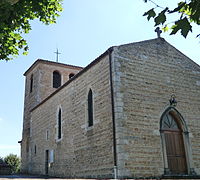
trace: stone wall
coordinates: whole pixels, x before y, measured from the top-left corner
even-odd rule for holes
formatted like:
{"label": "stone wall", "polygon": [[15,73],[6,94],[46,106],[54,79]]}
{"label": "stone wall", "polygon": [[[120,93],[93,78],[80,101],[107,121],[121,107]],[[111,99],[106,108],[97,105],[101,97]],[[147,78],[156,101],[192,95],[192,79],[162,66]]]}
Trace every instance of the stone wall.
{"label": "stone wall", "polygon": [[[57,89],[52,87],[53,75],[53,71],[57,70],[61,75],[62,83],[63,84],[69,80],[69,74],[72,73],[77,74],[82,68],[74,66],[70,66],[43,60],[37,60],[25,74],[26,78],[25,88],[24,107],[23,129],[21,149],[22,164],[21,168],[22,172],[28,172],[28,158],[29,154],[30,128],[30,123],[31,117],[30,110],[42,101]],[[32,92],[30,92],[31,76],[33,76],[33,85]]]}
{"label": "stone wall", "polygon": [[193,157],[193,167],[198,175],[200,172],[200,116],[200,67],[169,44],[163,39],[157,39],[115,47],[114,53],[112,55],[112,59],[114,86],[115,108],[116,132],[117,139],[118,173],[119,177],[160,177],[164,172],[163,154],[160,133],[160,119],[162,114],[169,105],[169,100],[172,94],[175,94],[177,102],[176,109],[180,112],[187,124],[189,131],[189,138],[191,145],[191,152],[190,157]]}
{"label": "stone wall", "polygon": [[81,68],[80,68],[72,66],[64,66],[57,64],[52,64],[54,65],[47,63],[40,63],[38,69],[39,72],[38,77],[39,78],[38,80],[39,84],[38,82],[39,89],[37,93],[37,95],[39,99],[40,103],[43,100],[55,91],[58,88],[53,88],[53,73],[54,71],[58,71],[61,75],[61,85],[62,85],[69,80],[69,76],[71,73],[76,74],[81,70],[83,69]]}
{"label": "stone wall", "polygon": [[[54,160],[49,166],[49,175],[55,176],[74,177],[113,177],[113,145],[112,122],[111,96],[110,89],[109,64],[108,56],[105,56],[103,59],[85,71],[80,75],[76,77],[69,83],[61,89],[49,99],[32,111],[31,134],[31,141],[30,145],[31,151],[29,163],[30,173],[45,174],[45,150],[53,151]],[[92,127],[88,127],[87,121],[87,96],[90,88],[93,92],[94,125]],[[62,111],[62,136],[61,140],[57,140],[57,122],[59,107]],[[48,140],[47,137],[47,130],[48,132]],[[35,145],[36,147],[36,153],[35,150]]]}
{"label": "stone wall", "polygon": [[[114,47],[111,55],[113,87],[114,93],[114,104],[116,131],[117,165],[118,178],[152,178],[159,179],[164,173],[164,169],[166,163],[160,132],[160,120],[163,113],[169,106],[169,100],[173,94],[176,96],[177,104],[176,109],[182,116],[187,126],[189,132],[187,157],[188,173],[194,169],[197,174],[200,174],[200,119],[199,115],[200,111],[200,67],[161,38],[157,39]],[[91,178],[112,178],[114,162],[113,143],[112,109],[109,64],[109,56],[104,54],[62,87],[33,110],[31,114],[31,123],[25,127],[30,127],[30,136],[29,153],[26,167],[29,167],[29,172],[37,174],[45,174],[45,155],[47,149],[53,158],[52,162],[48,164],[48,174],[53,176]],[[45,64],[41,64],[35,69],[39,84],[41,89],[33,96],[34,100],[24,98],[28,106],[24,106],[30,110],[33,104],[41,102],[46,95],[53,92],[49,85],[52,80],[52,73],[54,69]],[[93,127],[88,127],[87,98],[90,88],[93,92],[94,123]],[[62,136],[61,141],[57,139],[58,124],[57,126],[59,107],[62,112]]]}
{"label": "stone wall", "polygon": [[[24,107],[23,127],[22,139],[21,150],[21,161],[22,159],[21,171],[27,173],[28,171],[28,162],[29,148],[29,144],[30,138],[29,140],[30,130],[30,118],[31,120],[30,110],[36,105],[40,102],[37,97],[38,89],[39,89],[38,84],[39,78],[38,80],[39,74],[39,72],[37,68],[31,72],[31,73],[26,76],[25,88]],[[33,73],[33,90],[30,94],[30,82],[31,76]]]}

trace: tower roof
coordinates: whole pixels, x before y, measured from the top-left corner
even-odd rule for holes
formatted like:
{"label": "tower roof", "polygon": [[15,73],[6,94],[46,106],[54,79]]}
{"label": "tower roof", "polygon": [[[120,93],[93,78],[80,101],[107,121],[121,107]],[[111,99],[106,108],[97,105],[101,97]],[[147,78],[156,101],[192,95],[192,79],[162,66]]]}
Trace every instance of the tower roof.
{"label": "tower roof", "polygon": [[24,74],[25,77],[34,67],[35,67],[39,64],[41,63],[44,64],[52,65],[56,66],[54,65],[62,67],[67,67],[73,69],[79,69],[79,70],[83,69],[83,67],[72,65],[61,63],[50,61],[41,59],[37,59],[31,66]]}

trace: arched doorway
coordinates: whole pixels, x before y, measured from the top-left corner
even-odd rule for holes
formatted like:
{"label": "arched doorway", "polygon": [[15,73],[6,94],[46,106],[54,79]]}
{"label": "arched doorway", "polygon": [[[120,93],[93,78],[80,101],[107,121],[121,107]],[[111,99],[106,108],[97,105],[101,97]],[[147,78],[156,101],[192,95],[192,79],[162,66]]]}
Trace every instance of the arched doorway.
{"label": "arched doorway", "polygon": [[168,111],[162,116],[161,127],[161,132],[163,135],[163,139],[164,137],[166,156],[168,165],[168,169],[171,175],[172,174],[179,174],[177,175],[184,174],[188,174],[188,169],[187,165],[185,149],[183,135],[183,130],[181,125],[181,121],[177,115],[172,111]]}

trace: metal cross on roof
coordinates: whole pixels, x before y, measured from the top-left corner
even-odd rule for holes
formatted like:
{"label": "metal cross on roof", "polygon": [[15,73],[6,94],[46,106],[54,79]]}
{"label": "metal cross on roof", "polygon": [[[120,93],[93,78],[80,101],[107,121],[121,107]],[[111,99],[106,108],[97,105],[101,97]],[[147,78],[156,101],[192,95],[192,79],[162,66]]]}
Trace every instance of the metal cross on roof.
{"label": "metal cross on roof", "polygon": [[161,32],[162,34],[162,29],[161,31],[159,27],[158,26],[155,30],[156,33],[157,31],[157,35],[159,39],[160,37]]}
{"label": "metal cross on roof", "polygon": [[56,62],[58,62],[58,55],[62,53],[59,53],[58,49],[57,47],[57,51],[53,53],[56,53]]}

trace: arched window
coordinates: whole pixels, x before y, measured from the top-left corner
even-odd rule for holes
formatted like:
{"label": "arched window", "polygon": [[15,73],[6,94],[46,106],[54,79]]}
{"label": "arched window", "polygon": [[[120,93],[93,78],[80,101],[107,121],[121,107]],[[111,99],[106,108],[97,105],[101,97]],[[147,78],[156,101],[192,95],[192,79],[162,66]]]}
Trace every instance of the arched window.
{"label": "arched window", "polygon": [[74,73],[70,73],[69,75],[69,79],[73,77],[75,74]]}
{"label": "arched window", "polygon": [[192,173],[193,170],[191,161],[191,157],[189,157],[190,148],[189,137],[185,121],[184,120],[178,111],[174,108],[170,107],[165,111],[161,117],[160,125],[161,139],[162,139],[163,153],[165,170],[165,174],[177,175],[188,174]]}
{"label": "arched window", "polygon": [[32,73],[30,80],[30,94],[33,90],[33,75]]}
{"label": "arched window", "polygon": [[53,88],[57,88],[61,86],[61,76],[59,72],[58,71],[54,71],[53,74]]}
{"label": "arched window", "polygon": [[60,139],[61,139],[62,133],[62,115],[61,108],[59,108],[58,117],[58,123],[57,121],[58,125],[57,123],[58,127],[57,131],[58,133],[57,134],[57,138]]}
{"label": "arched window", "polygon": [[90,89],[88,93],[88,127],[89,127],[93,126],[93,93],[91,89]]}

